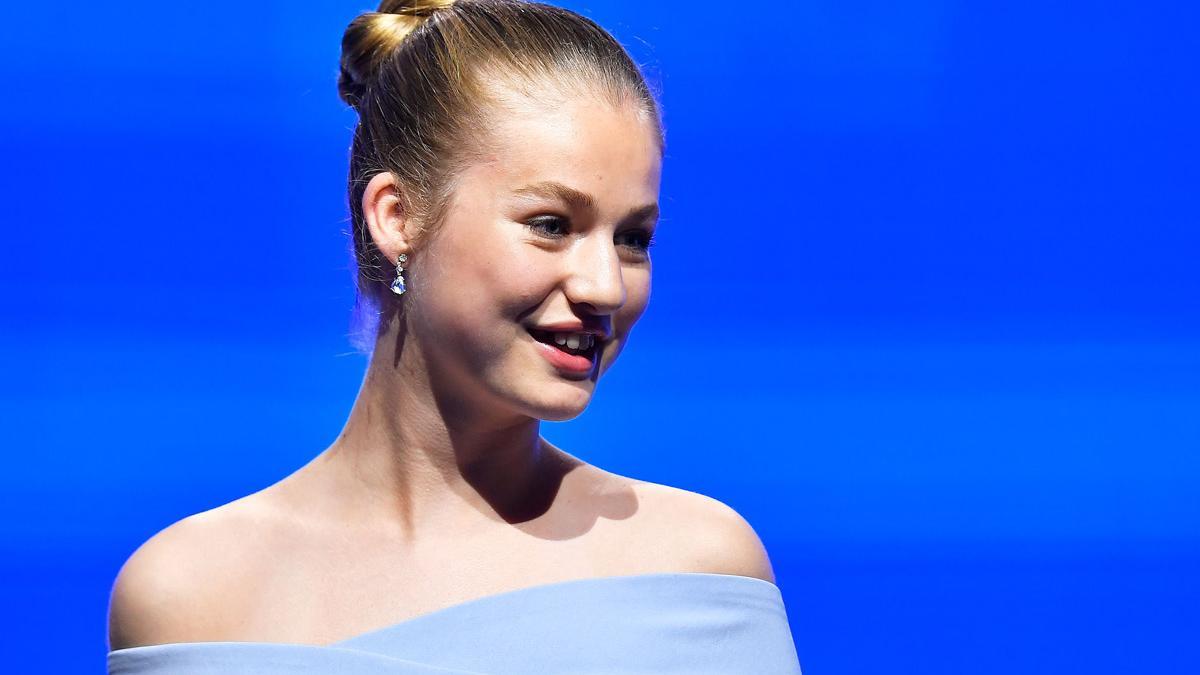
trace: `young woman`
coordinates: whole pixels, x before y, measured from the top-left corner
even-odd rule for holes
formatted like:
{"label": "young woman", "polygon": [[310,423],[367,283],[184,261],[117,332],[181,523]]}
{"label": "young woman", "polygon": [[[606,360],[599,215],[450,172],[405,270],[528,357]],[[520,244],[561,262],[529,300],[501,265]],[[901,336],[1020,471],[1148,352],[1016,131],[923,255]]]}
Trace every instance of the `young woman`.
{"label": "young woman", "polygon": [[385,0],[378,10],[355,18],[344,35],[340,93],[359,113],[348,180],[361,301],[377,319],[369,367],[345,428],[332,446],[274,486],[167,527],[135,551],[117,577],[110,606],[110,672],[401,673],[799,673],[782,600],[761,541],[740,515],[711,497],[613,474],[583,462],[539,436],[539,420],[567,420],[583,412],[601,375],[612,366],[649,299],[663,138],[657,106],[635,64],[612,37],[589,20],[560,8],[514,0]]}

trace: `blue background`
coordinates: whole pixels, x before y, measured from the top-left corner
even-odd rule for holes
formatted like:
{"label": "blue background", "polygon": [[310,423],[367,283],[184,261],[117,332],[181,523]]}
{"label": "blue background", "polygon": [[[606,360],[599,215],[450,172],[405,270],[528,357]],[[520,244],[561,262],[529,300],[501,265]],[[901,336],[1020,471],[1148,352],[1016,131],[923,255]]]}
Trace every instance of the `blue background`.
{"label": "blue background", "polygon": [[[661,89],[668,139],[652,304],[629,345],[580,419],[544,426],[545,435],[580,457],[614,471],[706,493],[733,505],[755,526],[771,554],[806,673],[1200,672],[1200,270],[1200,141],[1195,3],[891,2],[817,0],[793,4],[570,2],[624,41]],[[353,293],[343,187],[353,114],[335,96],[341,30],[367,3],[212,2],[119,4],[72,9],[9,5],[0,33],[3,244],[0,248],[0,366],[3,370],[0,556],[6,671],[44,670],[25,660],[46,649],[54,672],[102,672],[109,586],[125,556],[163,526],[275,482],[329,445],[345,421],[366,362],[347,342]]]}

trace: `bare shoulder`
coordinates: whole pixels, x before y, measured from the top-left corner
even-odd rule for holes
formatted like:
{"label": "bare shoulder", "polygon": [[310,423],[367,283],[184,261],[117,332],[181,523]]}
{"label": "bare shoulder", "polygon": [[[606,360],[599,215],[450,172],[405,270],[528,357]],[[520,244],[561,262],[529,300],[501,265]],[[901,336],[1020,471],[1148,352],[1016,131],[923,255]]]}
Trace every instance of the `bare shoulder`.
{"label": "bare shoulder", "polygon": [[187,517],[160,531],[140,546],[123,564],[112,587],[109,608],[109,643],[112,650],[136,646],[220,639],[224,618],[236,615],[236,604],[255,578],[255,569],[264,556],[256,554],[255,547],[262,547],[261,526],[264,521],[262,505],[251,495],[217,508]]}
{"label": "bare shoulder", "polygon": [[766,549],[757,533],[747,520],[733,508],[717,499],[680,488],[629,478],[624,479],[637,496],[646,549],[654,555],[667,554],[679,571],[706,572],[754,577],[775,583],[775,576]]}

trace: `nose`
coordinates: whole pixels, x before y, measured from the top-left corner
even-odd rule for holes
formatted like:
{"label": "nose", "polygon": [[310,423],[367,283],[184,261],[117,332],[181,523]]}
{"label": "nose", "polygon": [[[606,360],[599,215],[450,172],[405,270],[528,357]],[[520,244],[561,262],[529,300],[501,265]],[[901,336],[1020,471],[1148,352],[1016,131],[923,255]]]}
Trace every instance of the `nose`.
{"label": "nose", "polygon": [[571,303],[581,305],[594,314],[613,314],[626,302],[626,291],[622,275],[621,263],[615,245],[601,237],[587,237],[575,247],[574,254],[569,258],[567,279],[564,285],[565,294]]}

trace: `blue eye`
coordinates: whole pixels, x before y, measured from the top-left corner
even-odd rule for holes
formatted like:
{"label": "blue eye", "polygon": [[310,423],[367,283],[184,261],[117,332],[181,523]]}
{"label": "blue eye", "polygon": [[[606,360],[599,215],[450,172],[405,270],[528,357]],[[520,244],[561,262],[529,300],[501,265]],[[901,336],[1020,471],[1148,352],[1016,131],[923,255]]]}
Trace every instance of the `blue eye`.
{"label": "blue eye", "polygon": [[[524,223],[527,228],[543,237],[553,239],[560,239],[567,236],[569,228],[569,220],[558,216],[542,216],[530,220]],[[642,255],[647,255],[655,240],[653,231],[645,229],[636,229],[617,234],[617,240],[619,244]]]}
{"label": "blue eye", "polygon": [[[566,235],[566,221],[559,217],[549,216],[534,219],[525,223],[528,228],[544,236],[551,238],[559,238]],[[564,231],[558,232],[549,231],[559,227]]]}

